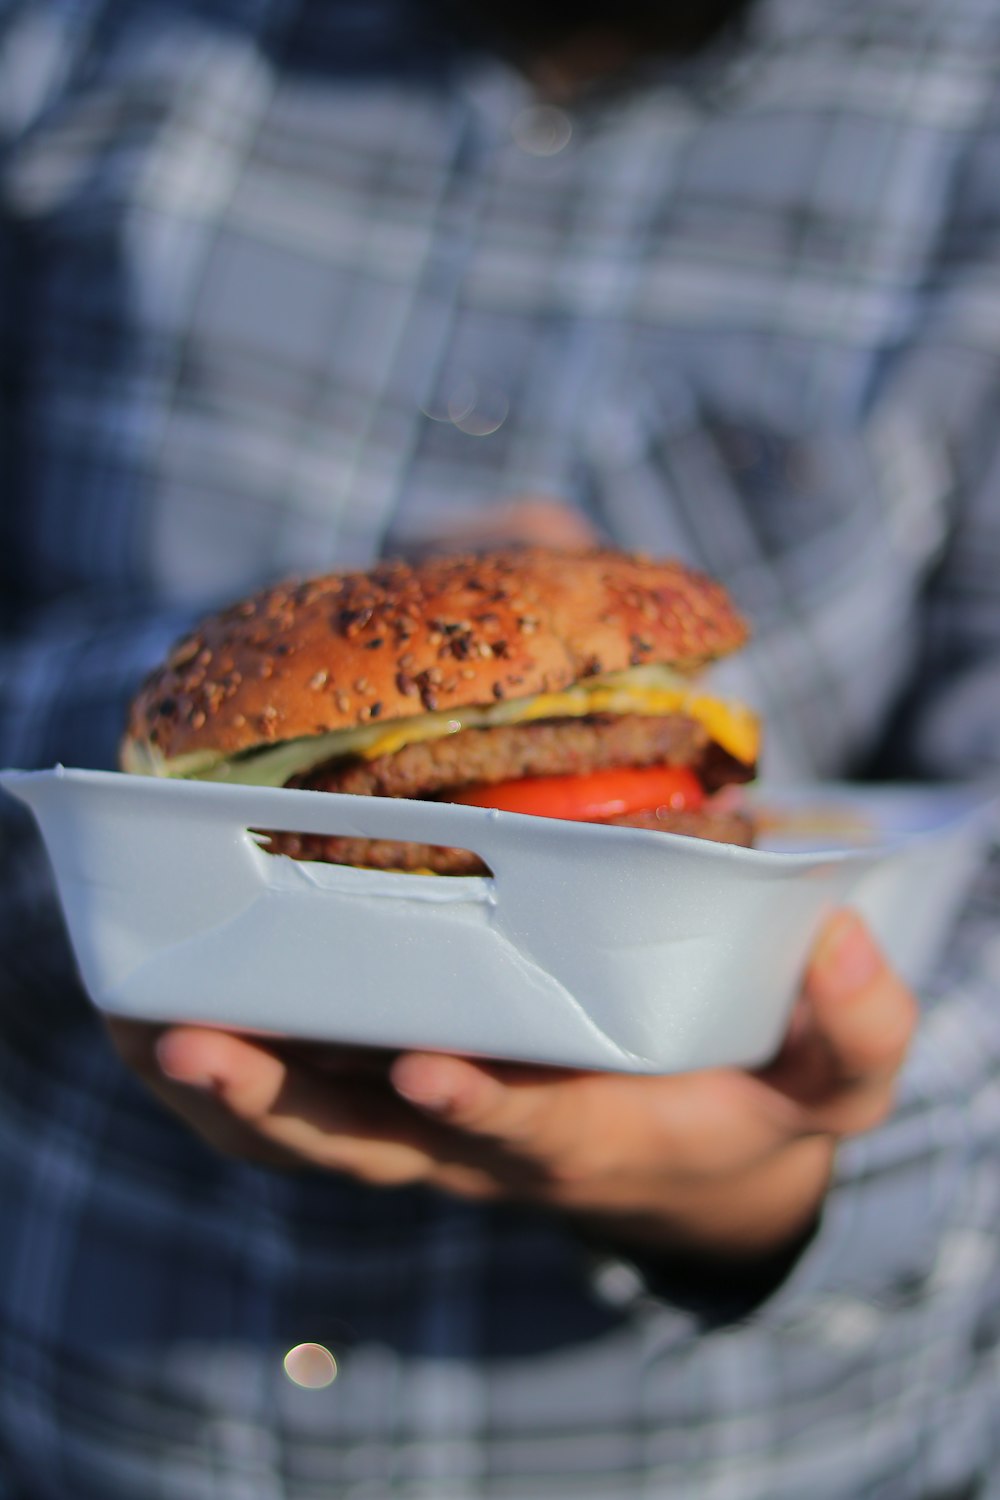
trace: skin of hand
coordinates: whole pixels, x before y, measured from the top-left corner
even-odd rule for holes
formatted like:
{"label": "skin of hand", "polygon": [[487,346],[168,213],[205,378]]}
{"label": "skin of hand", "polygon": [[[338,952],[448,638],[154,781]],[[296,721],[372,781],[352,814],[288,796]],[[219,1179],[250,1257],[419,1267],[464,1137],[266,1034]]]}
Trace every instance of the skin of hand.
{"label": "skin of hand", "polygon": [[807,1233],[822,1206],[837,1141],[875,1126],[891,1112],[894,1086],[917,1020],[914,997],[888,965],[860,918],[846,909],[832,914],[814,949],[784,1046],[773,1063],[755,1073],[728,1068],[668,1077],[585,1073],[418,1053],[393,1055],[299,1043],[283,1044],[192,1026],[165,1028],[115,1019],[109,1026],[122,1057],[168,1105],[214,1148],[278,1166],[328,1169],[380,1187],[423,1184],[471,1199],[503,1199],[549,1208],[619,1246],[749,1261],[777,1254]]}
{"label": "skin of hand", "polygon": [[445,532],[428,533],[421,538],[417,551],[435,553],[485,549],[516,545],[540,546],[558,550],[569,550],[597,545],[603,539],[586,517],[569,503],[555,496],[543,495],[514,495],[496,500],[492,505],[457,523],[451,522]]}

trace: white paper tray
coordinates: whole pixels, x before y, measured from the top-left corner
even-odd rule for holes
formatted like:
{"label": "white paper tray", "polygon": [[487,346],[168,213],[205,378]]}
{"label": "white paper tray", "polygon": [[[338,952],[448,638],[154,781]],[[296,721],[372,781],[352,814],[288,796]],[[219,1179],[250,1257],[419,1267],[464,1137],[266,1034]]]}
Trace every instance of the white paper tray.
{"label": "white paper tray", "polygon": [[[33,809],[48,847],[82,977],[95,1004],[109,1013],[161,1021],[189,1021],[346,1043],[441,1049],[588,1068],[660,1073],[764,1061],[780,1041],[806,956],[825,911],[844,900],[863,910],[898,966],[914,981],[933,959],[988,837],[995,804],[982,790],[761,789],[756,798],[767,809],[839,808],[833,827],[779,829],[781,848],[748,850],[659,833],[540,819],[464,806],[158,779],[56,768],[42,773],[0,773],[0,784]],[[250,828],[410,839],[472,848],[486,861],[494,877],[437,878],[303,863],[267,854],[248,832]]]}

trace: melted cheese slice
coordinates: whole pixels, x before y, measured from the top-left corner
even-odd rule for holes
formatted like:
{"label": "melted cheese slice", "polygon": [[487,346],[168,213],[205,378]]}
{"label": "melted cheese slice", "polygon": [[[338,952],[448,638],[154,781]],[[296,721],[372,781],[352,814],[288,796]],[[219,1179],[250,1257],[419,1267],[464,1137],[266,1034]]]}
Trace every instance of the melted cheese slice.
{"label": "melted cheese slice", "polygon": [[[759,741],[759,729],[754,715],[741,705],[725,702],[691,690],[601,686],[569,689],[564,691],[540,694],[509,705],[512,712],[490,722],[510,724],[550,718],[582,717],[598,713],[639,714],[649,716],[683,714],[701,723],[711,738],[738,759],[749,763],[756,759]],[[386,730],[360,752],[366,760],[394,753],[408,743],[437,737],[442,733],[440,725],[411,720],[387,726]],[[462,728],[477,727],[464,712],[457,726]],[[427,715],[426,719],[437,719],[439,715]],[[456,732],[449,724],[445,732]]]}
{"label": "melted cheese slice", "polygon": [[468,728],[484,728],[551,718],[570,718],[602,713],[654,715],[683,714],[701,723],[712,740],[741,762],[753,764],[760,748],[758,718],[746,706],[709,696],[697,684],[661,666],[645,666],[580,682],[566,689],[484,706],[421,714],[382,725],[370,725],[285,742],[256,749],[228,759],[206,756],[190,756],[171,761],[134,758],[128,769],[145,774],[277,786],[335,757],[350,755],[371,759],[391,754],[412,743],[447,736]]}

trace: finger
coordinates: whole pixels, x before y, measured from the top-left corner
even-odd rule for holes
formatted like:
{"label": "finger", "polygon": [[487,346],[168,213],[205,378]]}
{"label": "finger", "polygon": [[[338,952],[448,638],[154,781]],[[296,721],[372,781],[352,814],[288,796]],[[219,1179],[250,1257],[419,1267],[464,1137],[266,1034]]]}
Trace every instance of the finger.
{"label": "finger", "polygon": [[522,1090],[519,1108],[510,1088],[495,1071],[457,1056],[439,1054],[409,1053],[399,1057],[390,1067],[389,1080],[396,1092],[409,1103],[463,1131],[504,1138],[529,1129],[535,1102]]}
{"label": "finger", "polygon": [[294,1155],[270,1143],[235,1119],[225,1107],[209,1093],[166,1078],[159,1067],[156,1054],[157,1043],[166,1028],[148,1023],[115,1018],[107,1020],[107,1028],[118,1053],[129,1068],[170,1112],[180,1118],[186,1126],[216,1151],[256,1163],[290,1169],[301,1165]]}
{"label": "finger", "polygon": [[175,1082],[214,1093],[231,1111],[247,1121],[255,1121],[264,1117],[277,1100],[288,1072],[288,1064],[268,1047],[238,1035],[197,1027],[178,1027],[164,1030],[156,1042],[156,1058],[162,1073]]}
{"label": "finger", "polygon": [[[361,1133],[361,1116],[356,1097],[350,1123],[342,1096],[337,1133],[332,1131],[329,1084],[324,1095],[322,1118],[299,1086],[296,1099],[286,1087],[289,1070],[276,1073],[267,1058],[252,1058],[252,1072],[247,1072],[248,1057],[237,1038],[205,1028],[175,1028],[115,1018],[107,1024],[115,1045],[129,1067],[166,1106],[212,1148],[227,1155],[288,1170],[311,1165],[347,1171],[366,1180],[398,1184],[422,1179],[469,1198],[487,1199],[502,1191],[492,1175],[455,1151],[443,1131],[432,1141],[436,1128],[428,1124],[421,1151],[415,1153],[411,1143],[421,1129],[410,1117],[404,1128],[408,1133],[403,1152],[384,1140],[394,1105],[383,1086],[381,1100],[368,1099],[365,1112],[366,1132]],[[353,1075],[383,1081],[392,1055],[366,1049],[314,1048],[297,1044],[289,1049],[293,1063],[308,1058],[323,1085],[329,1073]],[[326,1132],[320,1142],[295,1119],[296,1110],[312,1116],[312,1124]],[[285,1119],[269,1116],[285,1086]]]}
{"label": "finger", "polygon": [[229,1115],[269,1144],[291,1153],[302,1163],[346,1172],[362,1180],[386,1186],[425,1180],[435,1165],[433,1129],[400,1102],[388,1089],[366,1081],[334,1080],[301,1064],[289,1062],[272,1049],[242,1036],[189,1027],[165,1031],[155,1047],[161,1068],[170,1080],[209,1093]]}
{"label": "finger", "polygon": [[899,1070],[914,1032],[918,1009],[912,992],[891,967],[860,916],[848,910],[838,913],[826,927],[806,976],[805,991],[815,1034],[823,1039],[841,1084],[866,1084],[893,1077]]}
{"label": "finger", "polygon": [[[481,1146],[483,1157],[504,1180],[521,1190],[549,1186],[569,1192],[615,1178],[623,1188],[631,1178],[664,1171],[696,1178],[731,1170],[733,1161],[755,1160],[786,1139],[767,1113],[755,1110],[759,1083],[729,1069],[671,1078],[589,1073],[539,1067],[479,1063],[449,1055],[409,1054],[399,1057],[390,1070],[390,1082],[404,1098]],[[734,1111],[742,1118],[739,1132],[731,1130]]]}
{"label": "finger", "polygon": [[765,1078],[808,1112],[810,1125],[843,1134],[866,1129],[879,1122],[891,1108],[895,1083],[915,1028],[917,1008],[912,993],[887,962],[860,916],[846,909],[835,914],[822,933],[809,966],[803,988],[798,1032]]}
{"label": "finger", "polygon": [[390,1083],[406,1101],[444,1123],[456,1141],[456,1156],[487,1171],[511,1193],[530,1199],[538,1196],[568,1202],[614,1179],[635,1178],[662,1170],[674,1159],[673,1143],[680,1109],[670,1108],[670,1097],[682,1081],[596,1073],[531,1065],[480,1062],[449,1055],[410,1053],[397,1058],[390,1071]]}
{"label": "finger", "polygon": [[472,1138],[529,1161],[557,1163],[568,1160],[579,1131],[580,1094],[587,1084],[583,1075],[538,1067],[481,1063],[450,1055],[413,1053],[400,1056],[390,1067],[389,1080],[398,1094],[410,1104]]}

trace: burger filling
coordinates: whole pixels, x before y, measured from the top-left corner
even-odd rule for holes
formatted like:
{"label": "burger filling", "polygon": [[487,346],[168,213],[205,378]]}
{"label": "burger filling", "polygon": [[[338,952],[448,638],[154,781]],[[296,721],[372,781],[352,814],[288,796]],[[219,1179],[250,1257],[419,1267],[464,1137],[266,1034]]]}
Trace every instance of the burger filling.
{"label": "burger filling", "polygon": [[[561,690],[350,728],[253,748],[228,758],[210,751],[165,762],[151,746],[131,747],[125,768],[146,773],[367,795],[450,801],[546,816],[649,828],[747,845],[753,836],[750,821],[726,789],[754,777],[758,746],[758,721],[745,707],[706,695],[695,681],[664,666],[652,664],[584,680]],[[267,848],[296,858],[396,870],[426,870],[446,874],[483,873],[484,865],[471,851],[387,840],[269,833]]]}
{"label": "burger filling", "polygon": [[[658,716],[595,714],[578,719],[550,719],[459,731],[449,737],[411,742],[392,753],[367,760],[359,756],[334,758],[289,781],[290,786],[343,793],[451,801],[537,815],[658,829],[744,844],[752,839],[749,820],[720,789],[751,778],[754,767],[720,747],[700,721],[681,713]],[[447,874],[482,873],[483,863],[470,851],[441,846],[336,836],[272,834],[270,850],[298,858],[405,870],[419,868]]]}

